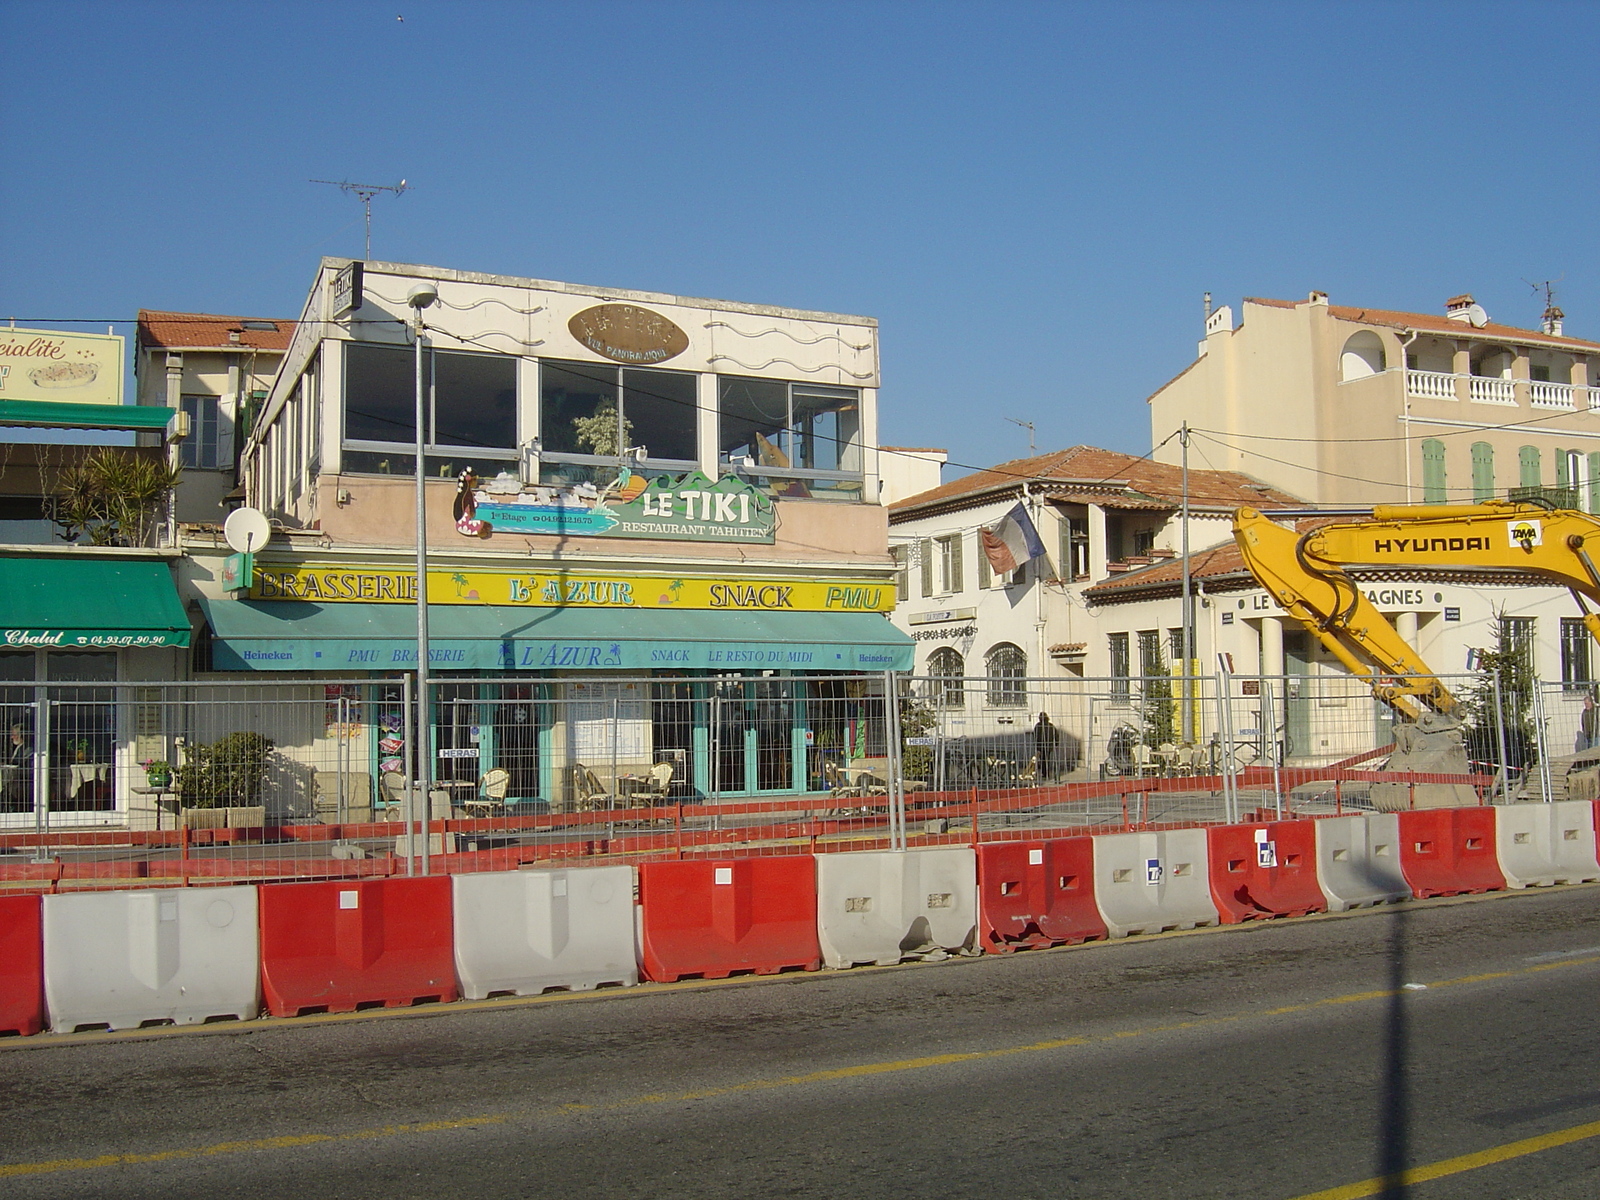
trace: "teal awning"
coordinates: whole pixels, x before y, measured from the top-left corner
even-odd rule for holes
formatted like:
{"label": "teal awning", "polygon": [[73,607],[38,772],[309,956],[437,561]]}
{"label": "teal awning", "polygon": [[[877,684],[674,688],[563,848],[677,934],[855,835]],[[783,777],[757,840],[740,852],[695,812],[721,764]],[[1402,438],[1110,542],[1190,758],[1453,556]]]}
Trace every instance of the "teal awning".
{"label": "teal awning", "polygon": [[0,400],[0,426],[31,428],[94,429],[149,431],[165,431],[177,410],[169,407],[129,405],[105,405],[15,400]]}
{"label": "teal awning", "polygon": [[191,628],[168,565],[162,561],[42,556],[0,558],[0,644],[16,647],[83,648],[188,646]]}
{"label": "teal awning", "polygon": [[[515,671],[601,669],[640,672],[658,668],[701,669],[780,669],[804,672],[910,670],[914,642],[876,613],[788,613],[435,605],[430,607],[430,669]],[[215,670],[378,671],[415,669],[415,609],[407,605],[383,604],[202,600],[213,634],[213,665]]]}

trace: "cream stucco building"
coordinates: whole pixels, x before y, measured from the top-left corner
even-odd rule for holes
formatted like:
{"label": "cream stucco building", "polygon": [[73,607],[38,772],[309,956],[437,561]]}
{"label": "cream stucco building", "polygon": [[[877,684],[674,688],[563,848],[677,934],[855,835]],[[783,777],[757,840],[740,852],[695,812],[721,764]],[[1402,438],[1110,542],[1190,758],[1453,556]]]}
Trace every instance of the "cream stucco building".
{"label": "cream stucco building", "polygon": [[1493,323],[1470,296],[1453,297],[1439,315],[1333,305],[1325,294],[1315,291],[1303,302],[1246,298],[1238,325],[1229,306],[1211,312],[1195,362],[1148,399],[1156,458],[1176,463],[1181,450],[1171,434],[1187,421],[1207,465],[1244,472],[1322,504],[1470,502],[1528,487],[1570,487],[1582,509],[1600,512],[1600,344],[1563,335],[1561,311],[1551,308],[1540,331]]}

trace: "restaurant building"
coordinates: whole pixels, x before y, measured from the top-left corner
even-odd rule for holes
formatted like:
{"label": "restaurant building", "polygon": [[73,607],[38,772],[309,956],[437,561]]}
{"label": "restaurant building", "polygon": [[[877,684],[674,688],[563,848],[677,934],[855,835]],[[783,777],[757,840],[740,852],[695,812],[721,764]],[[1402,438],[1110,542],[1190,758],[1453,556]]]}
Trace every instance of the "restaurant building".
{"label": "restaurant building", "polygon": [[[416,668],[415,419],[419,355],[409,299],[419,287],[437,297],[419,310],[425,424],[431,750],[435,775],[471,779],[496,766],[512,772],[511,799],[571,800],[571,767],[603,758],[602,786],[667,760],[686,794],[751,795],[820,790],[829,747],[867,750],[884,732],[856,727],[849,701],[882,686],[885,671],[909,669],[912,643],[886,619],[896,600],[877,450],[878,333],[873,319],[387,263],[324,259],[241,458],[246,497],[274,526],[247,590],[224,585],[225,545],[190,536],[185,580],[197,597],[196,671],[206,679],[246,673],[278,680],[390,679]],[[402,761],[392,684],[375,684],[344,695],[368,770],[382,774]]]}

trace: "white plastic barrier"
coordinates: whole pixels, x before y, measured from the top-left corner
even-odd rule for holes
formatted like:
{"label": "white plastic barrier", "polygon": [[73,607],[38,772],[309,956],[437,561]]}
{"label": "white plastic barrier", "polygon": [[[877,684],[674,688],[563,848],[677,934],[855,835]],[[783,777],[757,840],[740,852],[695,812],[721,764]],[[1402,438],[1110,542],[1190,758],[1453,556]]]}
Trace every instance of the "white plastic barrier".
{"label": "white plastic barrier", "polygon": [[1600,879],[1600,865],[1597,861],[1593,802],[1569,801],[1494,806],[1497,855],[1508,889],[1576,883]]}
{"label": "white plastic barrier", "polygon": [[218,1018],[254,1019],[259,1009],[257,890],[249,886],[47,895],[42,899],[46,1005],[52,1031],[66,1033],[87,1025],[122,1029],[157,1023],[192,1024]]}
{"label": "white plastic barrier", "polygon": [[1093,838],[1095,899],[1112,938],[1218,924],[1219,917],[1210,892],[1207,837],[1204,829],[1098,835]]}
{"label": "white plastic barrier", "polygon": [[1412,896],[1401,867],[1399,819],[1396,813],[1371,813],[1363,815],[1320,818],[1314,821],[1318,880],[1331,912],[1396,902]]}
{"label": "white plastic barrier", "polygon": [[535,994],[551,989],[588,990],[604,984],[635,985],[638,981],[635,935],[633,870],[630,866],[548,869],[453,875],[454,951],[457,974],[465,999],[482,999],[496,993]]}
{"label": "white plastic barrier", "polygon": [[824,965],[838,970],[865,963],[884,965],[971,947],[975,941],[977,916],[976,855],[969,846],[895,852],[852,852],[817,855],[818,931]]}

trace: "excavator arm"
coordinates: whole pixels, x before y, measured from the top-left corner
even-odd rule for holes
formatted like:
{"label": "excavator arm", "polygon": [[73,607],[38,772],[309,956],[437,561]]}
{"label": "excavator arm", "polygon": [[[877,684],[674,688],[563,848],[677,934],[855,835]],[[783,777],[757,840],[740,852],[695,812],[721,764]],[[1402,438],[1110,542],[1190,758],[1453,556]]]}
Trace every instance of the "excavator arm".
{"label": "excavator arm", "polygon": [[1245,562],[1262,586],[1355,676],[1368,680],[1376,696],[1413,721],[1429,710],[1449,716],[1458,704],[1419,655],[1399,636],[1345,572],[1347,567],[1423,567],[1513,570],[1541,575],[1570,588],[1592,636],[1600,642],[1600,616],[1585,601],[1600,605],[1600,576],[1588,548],[1600,549],[1600,522],[1584,513],[1493,501],[1471,506],[1377,506],[1369,519],[1327,525],[1303,535],[1281,527],[1252,508],[1235,512],[1234,533]]}

